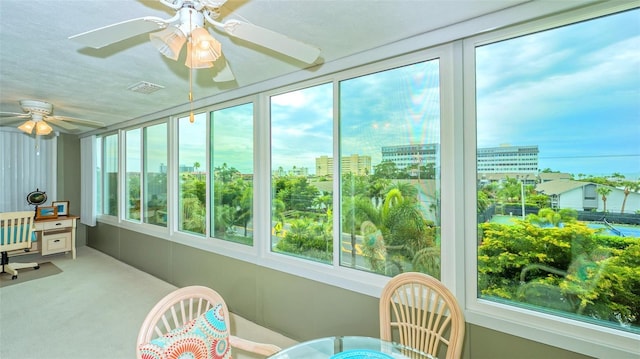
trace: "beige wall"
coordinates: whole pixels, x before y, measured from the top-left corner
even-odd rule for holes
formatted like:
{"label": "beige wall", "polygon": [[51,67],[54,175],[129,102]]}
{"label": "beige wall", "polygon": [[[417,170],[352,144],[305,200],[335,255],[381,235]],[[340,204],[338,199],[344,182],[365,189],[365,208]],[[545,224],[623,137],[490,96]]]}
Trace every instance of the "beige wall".
{"label": "beige wall", "polygon": [[[230,310],[254,322],[298,341],[334,335],[360,335],[377,337],[379,332],[378,302],[377,298],[328,285],[252,264],[110,225],[99,223],[96,227],[78,226],[78,245],[86,244],[120,260],[177,286],[196,284],[206,285],[218,291],[228,303]],[[464,359],[526,359],[530,358],[583,359],[588,357],[467,323],[464,354]],[[80,140],[74,135],[60,135],[58,147],[58,197],[70,200],[72,213],[79,213],[80,195]]]}
{"label": "beige wall", "polygon": [[[75,135],[61,133],[58,137],[57,142],[57,198],[53,200],[69,200],[69,213],[76,215],[80,214],[81,193],[80,188],[80,139]],[[86,227],[78,222],[78,226],[76,242],[78,246],[86,244]]]}

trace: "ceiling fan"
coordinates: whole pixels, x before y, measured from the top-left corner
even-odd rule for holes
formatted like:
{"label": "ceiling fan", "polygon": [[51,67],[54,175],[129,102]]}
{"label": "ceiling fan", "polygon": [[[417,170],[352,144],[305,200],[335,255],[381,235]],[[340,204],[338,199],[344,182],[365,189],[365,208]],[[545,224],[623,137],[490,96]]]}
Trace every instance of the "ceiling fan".
{"label": "ceiling fan", "polygon": [[[175,10],[176,14],[168,19],[151,16],[132,19],[92,30],[69,37],[69,39],[76,41],[86,46],[97,49],[145,33],[150,33],[150,40],[162,54],[174,60],[178,58],[183,45],[187,42],[187,57],[185,65],[190,68],[206,68],[213,67],[213,63],[222,56],[221,45],[209,32],[205,27],[205,21],[229,35],[264,47],[309,64],[314,63],[320,54],[320,49],[271,30],[243,21],[233,19],[222,22],[215,21],[220,15],[220,8],[225,4],[226,0],[158,0],[163,4]],[[234,76],[225,60],[224,66],[217,72],[213,79],[219,82],[234,80]]]}
{"label": "ceiling fan", "polygon": [[53,129],[47,122],[68,131],[77,131],[80,129],[74,124],[93,127],[104,127],[103,123],[95,121],[79,119],[70,117],[53,115],[53,104],[38,100],[20,100],[19,103],[25,113],[0,112],[0,123],[5,122],[14,122],[18,120],[28,119],[21,125],[17,127],[25,133],[31,134],[35,130],[35,135],[48,135]]}

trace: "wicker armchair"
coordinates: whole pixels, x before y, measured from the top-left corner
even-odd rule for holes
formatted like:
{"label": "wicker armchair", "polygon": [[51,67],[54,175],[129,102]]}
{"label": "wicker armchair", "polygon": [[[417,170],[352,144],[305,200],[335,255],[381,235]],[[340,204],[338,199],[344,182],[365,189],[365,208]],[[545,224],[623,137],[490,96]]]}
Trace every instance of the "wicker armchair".
{"label": "wicker armchair", "polygon": [[265,356],[273,354],[281,350],[277,345],[258,343],[237,337],[230,334],[229,312],[226,304],[221,296],[215,290],[201,286],[190,286],[178,289],[161,299],[151,310],[144,321],[138,335],[137,344],[137,359],[163,357],[165,350],[173,351],[169,357],[173,357],[180,353],[189,352],[196,358],[230,358],[232,347]]}
{"label": "wicker armchair", "polygon": [[[435,357],[441,356],[448,359],[461,358],[465,331],[465,323],[463,313],[456,299],[450,291],[437,279],[422,273],[412,272],[407,272],[398,275],[391,279],[384,288],[379,302],[380,318],[380,339],[395,342]],[[407,352],[406,356],[413,357],[411,352]]]}

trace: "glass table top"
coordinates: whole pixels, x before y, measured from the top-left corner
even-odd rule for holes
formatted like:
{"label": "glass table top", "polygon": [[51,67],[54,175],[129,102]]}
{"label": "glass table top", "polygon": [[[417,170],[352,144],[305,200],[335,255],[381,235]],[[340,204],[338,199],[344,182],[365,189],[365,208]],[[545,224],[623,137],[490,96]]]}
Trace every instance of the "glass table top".
{"label": "glass table top", "polygon": [[317,339],[301,343],[285,349],[268,358],[271,359],[404,359],[408,358],[415,359],[436,359],[429,355],[407,347],[394,343],[384,341],[377,338],[354,336],[340,336]]}

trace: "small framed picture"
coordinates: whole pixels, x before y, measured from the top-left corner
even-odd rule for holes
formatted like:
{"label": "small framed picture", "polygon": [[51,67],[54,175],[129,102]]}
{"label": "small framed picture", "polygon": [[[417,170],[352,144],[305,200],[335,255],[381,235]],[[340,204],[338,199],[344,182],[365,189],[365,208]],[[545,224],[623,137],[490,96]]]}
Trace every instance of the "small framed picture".
{"label": "small framed picture", "polygon": [[52,206],[56,207],[57,209],[57,215],[60,216],[67,216],[69,213],[69,201],[54,201],[53,203],[52,201]]}
{"label": "small framed picture", "polygon": [[54,219],[58,217],[57,207],[53,206],[41,206],[36,208],[36,219],[47,219],[52,218]]}

